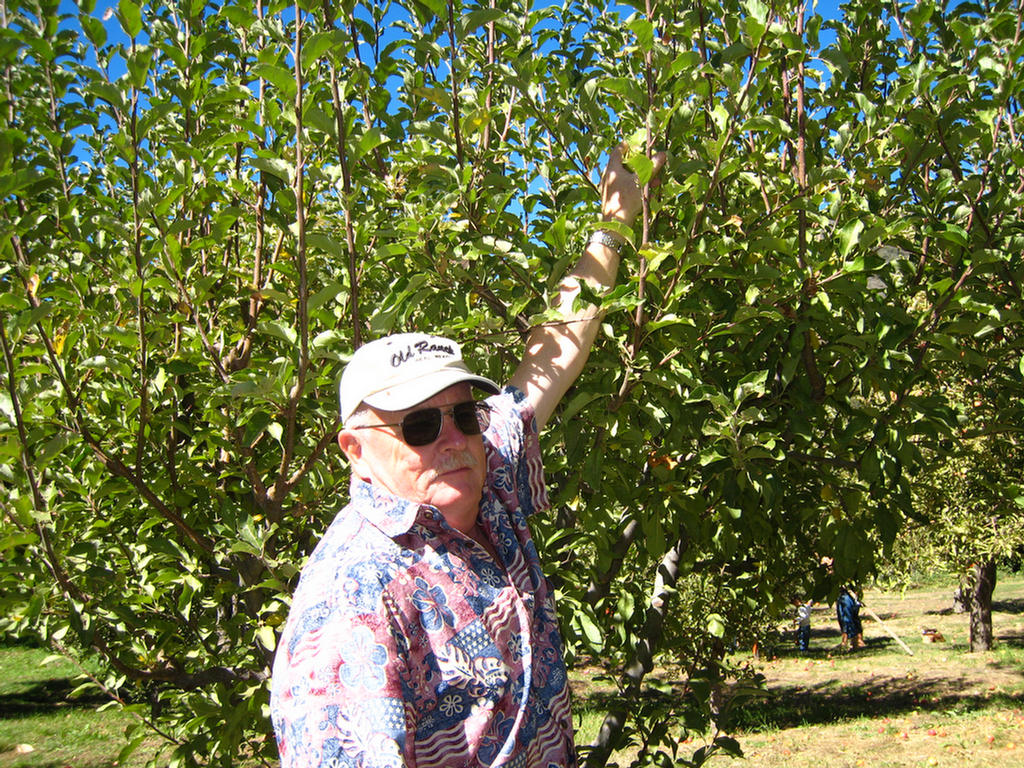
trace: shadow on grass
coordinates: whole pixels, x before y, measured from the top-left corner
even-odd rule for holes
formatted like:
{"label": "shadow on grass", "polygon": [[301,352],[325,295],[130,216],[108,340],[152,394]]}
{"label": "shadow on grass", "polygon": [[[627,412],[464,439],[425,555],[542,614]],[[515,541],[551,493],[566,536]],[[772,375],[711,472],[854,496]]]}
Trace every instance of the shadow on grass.
{"label": "shadow on grass", "polygon": [[[854,684],[845,684],[839,671],[835,677],[813,685],[773,685],[771,691],[751,698],[733,710],[728,727],[750,733],[810,725],[827,724],[866,717],[898,717],[911,712],[947,712],[951,710],[964,713],[996,708],[1021,708],[1024,704],[1024,692],[990,691],[980,695],[974,682],[947,677],[937,678],[882,676]],[[822,643],[806,652],[787,646],[777,654],[783,658],[803,658],[810,662],[827,660],[835,657],[839,645],[835,643]],[[871,638],[866,647],[848,654],[868,661],[873,657],[891,656],[898,644],[890,638]],[[1024,633],[1004,633],[998,639],[999,644],[1024,648]],[[1024,676],[1024,672],[1015,664],[993,661],[993,666]],[[949,646],[951,653],[968,653],[966,646]]]}
{"label": "shadow on grass", "polygon": [[37,681],[25,684],[22,690],[0,694],[0,720],[18,718],[74,709],[92,709],[110,700],[98,692],[69,697],[77,685],[69,678],[57,678]]}
{"label": "shadow on grass", "polygon": [[1013,614],[1024,614],[1024,598],[1013,598],[1005,600],[997,600],[993,601],[992,608],[993,612],[1001,612]]}
{"label": "shadow on grass", "polygon": [[[778,645],[771,648],[771,658],[786,659],[805,659],[809,661],[825,661],[841,657],[871,658],[873,656],[887,655],[898,649],[896,642],[888,637],[877,637],[867,638],[865,647],[855,650],[844,649],[841,645],[841,635],[838,631],[826,630],[812,631],[810,649],[801,652],[789,638],[783,639]],[[947,643],[949,650],[957,650],[956,646]]]}
{"label": "shadow on grass", "polygon": [[733,711],[729,728],[750,733],[810,725],[828,724],[865,717],[899,717],[912,712],[947,712],[952,709],[960,713],[983,711],[990,708],[1009,709],[1024,706],[1024,694],[994,693],[990,695],[966,694],[948,679],[928,680],[887,677],[873,679],[870,683],[836,687],[833,680],[810,686],[790,686],[774,687],[769,695],[758,697]]}
{"label": "shadow on grass", "polygon": [[[6,745],[0,741],[0,764],[5,765],[11,765],[17,768],[69,768],[68,760],[46,760],[42,761],[37,757],[31,754],[22,756],[23,762],[9,762],[8,752],[13,751],[15,745]],[[76,758],[73,768],[115,768],[119,763],[108,761],[87,761],[83,762]]]}
{"label": "shadow on grass", "polygon": [[763,639],[758,648],[758,657],[763,659],[800,657],[815,658],[824,658],[840,649],[841,633],[838,629],[822,624],[812,627],[810,635],[810,647],[808,651],[799,651],[795,641],[795,633],[791,630]]}
{"label": "shadow on grass", "polygon": [[1024,632],[1020,631],[1005,631],[997,635],[997,646],[1004,645],[1011,648],[1024,649]]}
{"label": "shadow on grass", "polygon": [[[773,685],[769,692],[744,697],[728,707],[718,723],[723,729],[738,734],[751,734],[807,726],[832,724],[864,718],[898,718],[914,712],[922,713],[933,712],[966,714],[990,709],[1003,710],[1024,708],[1024,692],[989,691],[978,694],[976,683],[957,679],[895,676],[877,676],[867,682],[845,685],[838,676],[812,685]],[[632,707],[650,707],[660,700],[664,705],[679,708],[687,694],[685,686],[666,684],[664,690],[646,690],[638,699],[627,704]],[[603,712],[626,703],[615,693],[595,692],[576,702],[576,711]],[[876,640],[866,648],[856,652],[857,658],[869,658],[873,655],[891,655],[892,648],[884,648],[888,643]],[[818,653],[811,652],[802,655],[810,661],[817,657],[823,660],[832,656],[832,650],[820,649]]]}
{"label": "shadow on grass", "polygon": [[[993,613],[1004,613],[1017,615],[1024,614],[1024,598],[1011,598],[1009,599],[993,601],[991,608]],[[952,606],[948,606],[940,609],[925,611],[925,615],[935,615],[948,616],[953,614],[954,610]],[[967,611],[962,613],[967,616]]]}
{"label": "shadow on grass", "polygon": [[[848,653],[840,646],[841,636],[837,630],[811,630],[811,648],[807,651],[800,651],[790,637],[782,637],[776,644],[764,648],[770,657],[785,658],[805,658],[809,660],[826,660],[838,654]],[[871,637],[864,648],[854,651],[859,656],[881,655],[890,653],[898,648],[897,643],[890,637]],[[1003,646],[1019,649],[1024,647],[1024,631],[1004,630],[996,634],[996,648]],[[965,653],[970,652],[965,644],[946,642],[943,647],[953,653]],[[910,644],[919,639],[916,635],[903,635],[901,639]]]}

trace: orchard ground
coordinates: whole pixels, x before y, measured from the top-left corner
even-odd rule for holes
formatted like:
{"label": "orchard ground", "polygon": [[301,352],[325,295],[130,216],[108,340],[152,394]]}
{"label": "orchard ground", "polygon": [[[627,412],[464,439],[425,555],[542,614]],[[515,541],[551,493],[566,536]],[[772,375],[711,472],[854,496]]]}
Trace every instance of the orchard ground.
{"label": "orchard ground", "polygon": [[[852,652],[838,650],[839,634],[832,607],[821,606],[814,612],[811,651],[801,655],[787,635],[773,648],[764,648],[757,659],[746,653],[741,658],[766,676],[767,693],[743,704],[732,732],[745,752],[745,760],[714,759],[711,764],[775,768],[918,768],[979,768],[1024,766],[1024,577],[1007,578],[1002,574],[994,596],[993,624],[998,646],[991,653],[967,653],[968,617],[951,611],[953,586],[948,583],[908,591],[905,595],[869,590],[863,600],[914,653],[909,655],[865,612],[863,616],[867,648]],[[127,713],[111,709],[97,711],[103,700],[94,690],[79,698],[71,697],[79,670],[64,660],[44,662],[49,652],[17,645],[0,647],[0,768],[112,768],[124,744],[123,731],[133,721]],[[601,723],[594,704],[604,696],[582,671],[574,679],[580,718],[578,742],[588,743]],[[144,766],[158,743],[135,753],[123,766]],[[921,628],[937,629],[945,640],[928,645],[922,641]],[[621,765],[629,764],[628,752],[612,757]],[[681,746],[681,754],[690,754],[700,743]]]}
{"label": "orchard ground", "polygon": [[[861,611],[867,648],[855,651],[839,650],[840,635],[833,606],[817,606],[813,613],[811,649],[800,654],[788,631],[774,647],[763,648],[757,658],[748,653],[740,658],[766,677],[766,694],[744,702],[736,718],[739,725],[728,733],[740,742],[745,760],[714,759],[711,764],[775,768],[932,768],[978,768],[1024,766],[1024,577],[1002,574],[994,594],[993,621],[996,646],[992,652],[968,653],[968,615],[952,613],[953,584],[948,582],[899,594],[868,589],[862,600],[912,650],[911,656],[865,611]],[[601,723],[598,715],[583,714],[578,743],[589,743]],[[937,629],[945,640],[925,644],[921,629]],[[584,696],[595,688],[580,682],[577,688]],[[621,765],[629,765],[628,753],[614,756]],[[681,754],[688,755],[701,744],[684,745]]]}
{"label": "orchard ground", "polygon": [[[911,656],[876,622],[862,611],[867,648],[852,652],[837,651],[839,631],[833,611],[815,611],[811,653],[800,655],[793,646],[777,648],[777,656],[759,665],[768,682],[768,696],[744,708],[745,728],[735,734],[753,766],[800,768],[826,765],[834,767],[939,766],[1006,767],[1024,765],[1024,578],[1005,579],[994,594],[993,617],[996,646],[992,652],[968,653],[968,615],[952,613],[952,587],[908,592],[905,596],[868,591],[864,603],[914,652]],[[945,640],[928,644],[923,641],[922,628],[937,629]]]}

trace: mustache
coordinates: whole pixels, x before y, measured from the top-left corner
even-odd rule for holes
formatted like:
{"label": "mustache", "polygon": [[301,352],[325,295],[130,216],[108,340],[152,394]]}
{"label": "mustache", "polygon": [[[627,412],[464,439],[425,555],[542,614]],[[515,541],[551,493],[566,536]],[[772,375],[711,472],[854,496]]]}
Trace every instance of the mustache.
{"label": "mustache", "polygon": [[445,473],[452,471],[469,468],[474,468],[479,465],[479,460],[469,450],[461,450],[451,453],[445,454],[436,465],[431,468],[431,473],[434,478]]}

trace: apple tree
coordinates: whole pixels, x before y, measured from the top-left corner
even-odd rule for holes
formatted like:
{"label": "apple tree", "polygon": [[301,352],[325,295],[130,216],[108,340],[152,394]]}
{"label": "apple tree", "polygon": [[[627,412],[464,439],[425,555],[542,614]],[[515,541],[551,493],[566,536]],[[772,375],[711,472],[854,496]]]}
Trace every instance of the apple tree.
{"label": "apple tree", "polygon": [[[799,2],[535,3],[524,0],[303,3],[96,0],[9,0],[0,11],[0,339],[4,360],[0,413],[0,602],[5,632],[36,635],[62,652],[99,657],[107,671],[92,681],[139,716],[126,752],[151,730],[165,737],[173,765],[274,763],[276,754],[267,718],[267,674],[300,564],[347,495],[347,474],[334,447],[336,379],[352,348],[391,330],[429,330],[457,337],[482,373],[507,378],[532,324],[552,321],[545,298],[596,224],[597,178],[606,150],[624,139],[647,198],[615,290],[603,297],[604,328],[586,369],[543,438],[554,510],[534,531],[556,585],[570,663],[596,660],[619,684],[598,737],[579,748],[587,765],[602,765],[617,747],[638,744],[637,764],[694,763],[739,747],[729,736],[729,647],[755,640],[794,594],[833,595],[841,582],[869,575],[913,509],[914,473],[959,440],[955,408],[938,383],[952,362],[990,368],[989,349],[971,342],[999,331],[1002,359],[1019,357],[1021,256],[1020,9],[1014,4],[849,2],[831,22]],[[646,678],[656,662],[678,670],[681,690],[660,696]],[[1019,367],[998,371],[1005,403],[1020,382]],[[658,149],[670,159],[656,185],[649,158]],[[683,755],[683,737],[708,735],[696,753]],[[835,559],[834,574],[816,567],[823,555]]]}

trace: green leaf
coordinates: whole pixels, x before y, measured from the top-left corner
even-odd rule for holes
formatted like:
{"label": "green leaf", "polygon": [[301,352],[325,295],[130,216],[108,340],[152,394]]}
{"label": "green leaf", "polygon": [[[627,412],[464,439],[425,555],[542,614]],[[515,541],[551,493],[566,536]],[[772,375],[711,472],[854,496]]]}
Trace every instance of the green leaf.
{"label": "green leaf", "polygon": [[133,53],[127,57],[126,61],[132,85],[141,90],[146,84],[155,51],[153,47],[149,46],[139,46]]}
{"label": "green leaf", "polygon": [[742,132],[766,132],[770,133],[774,136],[789,137],[793,135],[793,131],[789,124],[776,116],[770,115],[753,115],[745,120],[741,129]]}
{"label": "green leaf", "polygon": [[[302,49],[302,62],[303,70],[308,70],[325,54],[334,47],[343,49],[347,42],[341,30],[330,30],[315,33],[305,40]],[[294,82],[294,76],[292,76],[292,82]]]}
{"label": "green leaf", "polygon": [[311,296],[307,304],[308,310],[311,312],[315,311],[345,292],[345,288],[341,283],[332,281],[327,284],[320,290]]}
{"label": "green leaf", "polygon": [[639,107],[644,103],[645,97],[639,83],[630,78],[614,77],[607,77],[600,80],[601,89],[623,97],[630,103],[635,106]]}
{"label": "green leaf", "polygon": [[286,183],[290,184],[294,175],[294,164],[291,163],[281,158],[263,157],[253,157],[250,162],[252,166],[258,170],[268,173]]}
{"label": "green leaf", "polygon": [[866,482],[870,484],[878,480],[880,476],[880,465],[877,450],[873,448],[868,448],[861,457],[859,469],[861,478]]}
{"label": "green leaf", "polygon": [[280,91],[281,98],[290,102],[294,99],[296,92],[295,76],[292,71],[276,65],[264,63],[259,63],[253,66],[253,75],[267,81]]}
{"label": "green leaf", "polygon": [[34,181],[39,180],[39,175],[31,169],[23,168],[11,173],[0,174],[0,198],[5,198],[16,193],[30,185]]}
{"label": "green leaf", "polygon": [[140,33],[142,29],[142,16],[141,7],[130,0],[119,0],[117,5],[118,11],[117,16],[122,28],[127,36],[131,39],[136,38]]}
{"label": "green leaf", "polygon": [[[307,235],[307,245],[316,248],[333,257],[340,258],[345,253],[347,249],[346,245],[328,233],[320,232],[309,232]],[[339,283],[334,283],[333,285],[341,287]]]}
{"label": "green leaf", "polygon": [[636,14],[626,25],[629,30],[635,35],[637,44],[640,50],[644,52],[650,51],[653,47],[654,41],[654,27],[649,20]]}
{"label": "green leaf", "polygon": [[105,81],[94,80],[85,86],[85,91],[98,97],[107,102],[118,111],[124,111],[125,107],[124,94],[114,85]]}
{"label": "green leaf", "polygon": [[731,63],[749,56],[751,52],[750,48],[745,43],[737,42],[726,47],[721,54],[721,59],[723,63]]}
{"label": "green leaf", "polygon": [[143,732],[129,739],[118,755],[117,761],[119,765],[123,765],[127,763],[131,755],[135,753],[138,749],[149,737],[149,733]]}
{"label": "green leaf", "polygon": [[936,234],[944,240],[960,247],[966,247],[968,244],[968,236],[967,232],[963,227],[950,223],[946,223],[944,228],[938,232]]}
{"label": "green leaf", "polygon": [[26,531],[24,532],[14,532],[0,537],[0,552],[6,552],[12,549],[22,547],[33,545],[38,541],[39,537],[34,531]]}
{"label": "green leaf", "polygon": [[296,331],[291,327],[279,321],[273,320],[267,320],[259,323],[258,326],[261,332],[277,338],[286,342],[290,345],[297,345],[298,337]]}
{"label": "green leaf", "polygon": [[376,127],[370,127],[359,139],[356,147],[355,156],[356,159],[361,158],[376,148],[384,144],[388,141],[387,137]]}
{"label": "green leaf", "polygon": [[738,741],[734,738],[726,736],[717,736],[714,740],[713,744],[721,749],[729,755],[735,758],[742,758],[744,754]]}
{"label": "green leaf", "polygon": [[714,637],[720,638],[724,636],[726,628],[725,620],[718,614],[713,613],[708,615],[707,620],[707,632]]}
{"label": "green leaf", "polygon": [[93,17],[87,13],[81,13],[78,17],[79,22],[89,41],[98,48],[102,48],[106,44],[107,38],[107,33],[105,28],[101,21]]}
{"label": "green leaf", "polygon": [[653,162],[645,154],[639,153],[629,155],[625,165],[637,175],[638,182],[642,186],[647,184],[652,179],[654,168]]}
{"label": "green leaf", "polygon": [[860,219],[854,219],[846,224],[841,230],[839,234],[839,254],[843,259],[847,259],[852,251],[859,246],[860,237],[863,232],[865,227],[864,222]]}
{"label": "green leaf", "polygon": [[579,611],[576,615],[576,621],[582,631],[587,642],[595,649],[603,647],[604,642],[604,638],[601,630],[586,611]]}
{"label": "green leaf", "polygon": [[437,18],[442,19],[447,18],[447,8],[444,0],[416,0],[417,4],[425,7],[429,14]]}
{"label": "green leaf", "polygon": [[246,29],[250,28],[258,19],[250,10],[244,7],[232,5],[225,5],[220,9],[220,13],[233,25]]}
{"label": "green leaf", "polygon": [[261,645],[267,650],[272,652],[276,649],[277,639],[274,629],[263,624],[257,631],[257,638]]}
{"label": "green leaf", "polygon": [[733,394],[733,401],[738,406],[751,396],[761,396],[765,394],[766,385],[768,374],[767,370],[753,372],[744,376],[737,385]]}
{"label": "green leaf", "polygon": [[69,438],[67,434],[61,433],[46,441],[35,453],[35,458],[40,466],[45,466],[52,458],[60,453],[69,443]]}
{"label": "green leaf", "polygon": [[464,15],[461,20],[462,29],[464,34],[471,34],[476,30],[490,23],[500,20],[506,16],[506,12],[498,8],[477,8]]}

